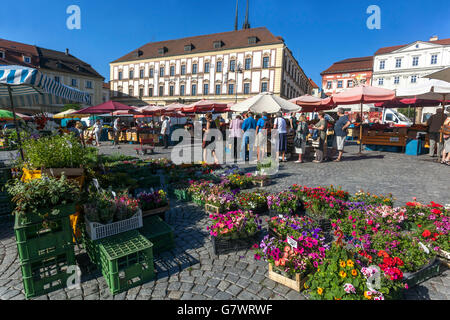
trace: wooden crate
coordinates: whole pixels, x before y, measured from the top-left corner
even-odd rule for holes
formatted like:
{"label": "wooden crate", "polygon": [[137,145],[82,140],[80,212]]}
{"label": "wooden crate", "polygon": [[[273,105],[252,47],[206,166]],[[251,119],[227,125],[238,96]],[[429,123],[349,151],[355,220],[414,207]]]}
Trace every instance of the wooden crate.
{"label": "wooden crate", "polygon": [[301,275],[300,274],[296,274],[296,279],[294,280],[288,278],[284,276],[273,271],[272,265],[270,263],[269,265],[269,278],[274,281],[294,290],[298,292],[302,291],[304,287],[303,288],[305,281],[306,283],[306,277],[301,277]]}
{"label": "wooden crate", "polygon": [[267,186],[271,184],[271,179],[269,178],[265,178],[267,179],[255,179],[252,181],[254,185],[262,188],[263,187]]}
{"label": "wooden crate", "polygon": [[[170,210],[170,203],[168,203],[168,205],[163,207],[150,210],[144,211],[142,213],[143,218],[156,215],[160,216],[160,217],[165,214],[165,212]],[[164,220],[164,216],[162,219]]]}
{"label": "wooden crate", "polygon": [[207,203],[205,205],[205,211],[208,213],[214,214],[218,214],[222,212],[221,208]]}

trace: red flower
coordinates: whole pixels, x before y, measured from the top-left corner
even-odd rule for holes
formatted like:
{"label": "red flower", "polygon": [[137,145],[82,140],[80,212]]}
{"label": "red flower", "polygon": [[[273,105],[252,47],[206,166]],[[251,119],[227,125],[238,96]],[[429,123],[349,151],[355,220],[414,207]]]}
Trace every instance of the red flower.
{"label": "red flower", "polygon": [[426,238],[430,236],[431,234],[432,233],[428,230],[425,230],[422,234],[423,237]]}
{"label": "red flower", "polygon": [[415,207],[415,203],[413,202],[407,202],[406,205],[411,207]]}
{"label": "red flower", "polygon": [[433,214],[437,214],[438,215],[442,213],[440,210],[436,209],[432,209],[431,211]]}
{"label": "red flower", "polygon": [[419,223],[418,226],[420,229],[422,227]]}
{"label": "red flower", "polygon": [[442,208],[443,206],[432,201],[431,202],[432,207],[437,208]]}

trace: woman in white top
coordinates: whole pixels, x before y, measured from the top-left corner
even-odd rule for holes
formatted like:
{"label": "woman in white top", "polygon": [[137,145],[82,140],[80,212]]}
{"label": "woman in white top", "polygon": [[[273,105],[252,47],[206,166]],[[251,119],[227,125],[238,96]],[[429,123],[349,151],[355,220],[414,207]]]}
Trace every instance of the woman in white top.
{"label": "woman in white top", "polygon": [[95,124],[94,123],[94,128],[93,132],[95,137],[96,143],[96,144],[99,148],[101,146],[100,142],[100,138],[102,130],[102,125],[100,120],[97,120]]}

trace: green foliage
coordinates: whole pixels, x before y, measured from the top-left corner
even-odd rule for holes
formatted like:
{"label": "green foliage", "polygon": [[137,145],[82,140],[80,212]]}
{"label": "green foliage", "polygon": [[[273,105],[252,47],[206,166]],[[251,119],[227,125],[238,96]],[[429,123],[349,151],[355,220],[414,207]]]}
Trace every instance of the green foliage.
{"label": "green foliage", "polygon": [[81,109],[81,105],[79,104],[65,104],[62,110],[62,112],[72,109],[76,110],[80,110]]}
{"label": "green foliage", "polygon": [[[21,215],[24,217],[28,215],[37,215],[42,216],[57,205],[63,205],[73,203],[77,201],[80,193],[79,186],[75,183],[67,179],[64,175],[59,179],[48,177],[44,175],[42,179],[35,179],[28,182],[23,182],[19,180],[11,180],[7,183],[6,188],[8,192],[12,197],[12,201],[17,205],[13,213]],[[49,214],[54,215],[60,214],[58,212],[52,212]]]}
{"label": "green foliage", "polygon": [[26,159],[26,164],[30,169],[51,168],[75,168],[86,165],[93,161],[96,157],[96,149],[92,148],[84,149],[77,138],[72,134],[66,134],[62,136],[56,135],[47,137],[43,137],[39,139],[29,139],[23,142],[23,148]]}

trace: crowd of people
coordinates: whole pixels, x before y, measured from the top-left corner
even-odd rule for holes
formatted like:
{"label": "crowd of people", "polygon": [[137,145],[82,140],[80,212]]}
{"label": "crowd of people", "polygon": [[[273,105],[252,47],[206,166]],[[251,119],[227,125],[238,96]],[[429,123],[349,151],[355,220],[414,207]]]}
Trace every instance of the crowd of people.
{"label": "crowd of people", "polygon": [[[318,112],[318,120],[316,124],[308,123],[306,116],[302,113],[298,118],[295,113],[288,118],[283,117],[282,113],[280,112],[272,116],[265,112],[260,115],[251,112],[247,112],[240,115],[235,115],[229,123],[229,136],[231,143],[228,147],[235,160],[239,159],[243,161],[256,162],[263,161],[262,157],[267,153],[268,141],[268,134],[273,129],[278,130],[278,143],[276,151],[277,158],[282,162],[287,162],[286,156],[288,152],[288,133],[294,132],[294,152],[298,154],[298,159],[295,163],[303,163],[305,159],[306,148],[308,139],[311,137],[315,155],[314,163],[320,163],[330,158],[325,154],[327,141],[329,125],[323,112]],[[338,119],[334,125],[335,136],[333,146],[335,151],[332,156],[337,154],[337,158],[333,161],[341,161],[344,151],[344,147],[347,134],[347,128],[352,124],[345,114],[343,109],[338,109]],[[206,162],[207,147],[214,141],[215,137],[211,134],[211,129],[218,129],[217,122],[212,120],[212,114],[208,113],[205,118],[207,122],[203,139],[203,158]],[[216,162],[218,161],[215,150],[212,150],[212,154]],[[256,150],[256,160],[254,155]]]}

